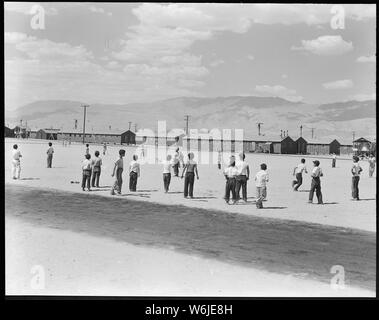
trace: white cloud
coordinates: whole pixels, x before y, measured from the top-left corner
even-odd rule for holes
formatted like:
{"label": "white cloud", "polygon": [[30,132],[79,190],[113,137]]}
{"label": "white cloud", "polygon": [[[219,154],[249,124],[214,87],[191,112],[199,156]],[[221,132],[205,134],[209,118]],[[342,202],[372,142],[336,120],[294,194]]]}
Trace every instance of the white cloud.
{"label": "white cloud", "polygon": [[210,66],[212,67],[216,67],[225,63],[225,61],[221,59],[217,59],[215,60],[210,62]]}
{"label": "white cloud", "polygon": [[330,90],[341,89],[345,89],[353,87],[353,81],[349,79],[345,79],[347,80],[341,80],[330,82],[324,83],[322,84],[325,89]]}
{"label": "white cloud", "polygon": [[249,54],[247,57],[247,59],[251,60],[255,60],[255,57],[253,55]]}
{"label": "white cloud", "polygon": [[295,50],[302,50],[310,52],[314,54],[324,56],[337,55],[341,55],[353,50],[353,46],[352,42],[348,42],[342,39],[340,35],[335,36],[327,35],[325,36],[321,36],[316,39],[312,40],[302,40],[302,47],[298,47],[294,46],[290,49]]}
{"label": "white cloud", "polygon": [[303,100],[303,97],[298,95],[297,94],[296,90],[292,89],[289,89],[283,86],[279,85],[269,86],[271,85],[257,85],[255,88],[255,92],[264,96],[271,96],[283,98],[290,101],[294,102],[298,102]]}
{"label": "white cloud", "polygon": [[373,55],[369,56],[361,56],[357,58],[357,62],[363,63],[370,62],[376,63],[376,55]]}
{"label": "white cloud", "polygon": [[363,101],[370,100],[376,100],[376,93],[371,93],[373,94],[360,94],[350,95],[348,99],[349,100]]}

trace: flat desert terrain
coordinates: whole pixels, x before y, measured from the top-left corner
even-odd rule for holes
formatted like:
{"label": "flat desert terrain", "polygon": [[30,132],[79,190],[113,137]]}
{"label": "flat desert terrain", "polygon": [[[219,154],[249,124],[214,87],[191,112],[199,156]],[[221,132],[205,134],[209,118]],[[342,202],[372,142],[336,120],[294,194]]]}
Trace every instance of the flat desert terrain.
{"label": "flat desert terrain", "polygon": [[[298,164],[301,156],[246,154],[253,177],[262,162],[267,163],[270,180],[268,187],[268,198],[262,211],[255,208],[255,190],[253,178],[248,185],[248,204],[226,205],[223,198],[225,179],[215,164],[199,164],[200,179],[195,181],[194,199],[183,199],[183,179],[172,178],[170,193],[163,193],[162,164],[142,164],[136,193],[128,191],[128,174],[124,171],[123,196],[112,197],[109,191],[113,181],[111,174],[113,163],[117,158],[119,146],[109,146],[103,161],[100,187],[90,192],[81,190],[81,163],[84,158],[85,147],[77,143],[63,148],[61,141],[52,141],[55,151],[52,169],[46,169],[47,141],[5,139],[6,222],[7,294],[78,294],[125,295],[296,296],[375,296],[376,226],[376,178],[368,178],[368,163],[362,162],[363,171],[360,184],[360,202],[350,201],[351,160],[337,159],[337,168],[331,168],[331,159],[313,156],[306,156],[309,172],[312,167],[312,160],[319,159],[324,173],[322,188],[325,205],[307,204],[310,178],[307,174],[299,192],[292,192],[291,185],[293,167]],[[18,143],[22,156],[21,180],[12,181],[10,173],[10,154],[13,143]],[[34,265],[44,266],[47,287],[39,291],[30,289],[30,268]],[[344,267],[345,289],[334,289],[329,285],[333,275],[330,269],[336,265]],[[137,148],[122,146],[127,152],[125,164],[129,163]],[[90,145],[90,153],[102,150],[102,146]],[[145,146],[145,154],[153,151]]]}

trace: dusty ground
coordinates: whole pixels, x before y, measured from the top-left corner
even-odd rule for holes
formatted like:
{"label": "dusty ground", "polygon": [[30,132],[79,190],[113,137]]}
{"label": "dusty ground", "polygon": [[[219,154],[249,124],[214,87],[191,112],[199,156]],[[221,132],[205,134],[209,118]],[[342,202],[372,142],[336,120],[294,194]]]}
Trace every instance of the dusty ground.
{"label": "dusty ground", "polygon": [[[299,163],[301,157],[295,156],[252,154],[247,154],[247,159],[253,173],[258,172],[260,163],[265,162],[268,166],[270,181],[268,185],[268,200],[265,204],[266,208],[262,210],[257,210],[254,203],[255,187],[252,179],[248,184],[248,191],[249,203],[237,205],[226,205],[222,198],[224,191],[225,180],[221,172],[216,165],[199,165],[200,180],[195,180],[195,199],[183,199],[183,180],[179,178],[172,178],[170,194],[163,194],[162,169],[161,165],[144,164],[141,168],[141,175],[137,187],[138,192],[131,194],[128,189],[128,175],[124,172],[124,181],[123,192],[126,197],[165,204],[178,204],[197,208],[214,209],[250,215],[300,221],[355,228],[370,231],[376,231],[376,178],[368,178],[368,165],[366,161],[361,163],[364,170],[360,183],[360,194],[362,201],[358,202],[351,201],[351,160],[337,160],[337,167],[332,169],[330,159],[320,159],[322,168],[325,175],[322,180],[322,187],[325,206],[307,204],[310,178],[307,174],[299,192],[293,192],[291,186],[293,167]],[[54,143],[55,151],[52,169],[46,169],[46,156],[47,142],[33,141],[28,142],[18,141],[23,156],[22,163],[22,181],[13,181],[10,176],[10,152],[15,139],[5,139],[5,178],[6,182],[45,188],[82,192],[79,184],[69,182],[81,181],[81,171],[80,166],[84,156],[84,145],[72,145],[63,149],[61,142]],[[119,147],[108,147],[108,154],[103,157],[103,169],[100,182],[103,188],[96,189],[92,192],[103,196],[109,196],[109,190],[114,181],[111,175],[113,163],[117,156]],[[123,147],[128,150],[125,163],[129,163],[136,148]],[[102,146],[90,146],[91,154],[96,150],[102,151]],[[317,157],[307,157],[308,168],[312,167],[311,161]]]}
{"label": "dusty ground", "polygon": [[[199,209],[195,211],[187,207],[159,205],[140,201],[121,199],[102,199],[93,195],[52,191],[43,192],[35,188],[6,186],[7,255],[7,293],[61,294],[192,295],[248,295],[293,295],[300,296],[373,295],[375,288],[375,235],[369,232],[253,217]],[[31,269],[33,265],[41,265],[45,268],[46,286],[43,291],[30,289]],[[331,268],[336,264],[344,267],[346,289],[335,291],[329,285],[332,277]],[[88,210],[89,203],[97,210]],[[56,200],[53,209],[51,205],[52,199]]]}
{"label": "dusty ground", "polygon": [[[307,192],[293,192],[290,187],[292,169],[301,158],[294,156],[247,155],[252,171],[262,162],[268,163],[271,178],[265,210],[255,209],[253,182],[249,186],[249,204],[229,206],[222,200],[224,183],[223,176],[214,165],[199,165],[200,180],[195,182],[195,200],[182,199],[183,180],[173,179],[171,193],[164,195],[160,165],[143,165],[137,193],[127,191],[127,175],[124,175],[124,193],[122,197],[110,198],[109,188],[113,180],[110,176],[112,162],[117,156],[118,147],[109,147],[109,154],[105,156],[100,188],[90,192],[82,192],[79,185],[70,181],[81,181],[80,165],[84,152],[83,145],[72,145],[66,148],[56,143],[52,170],[46,168],[46,144],[18,142],[23,155],[21,181],[10,180],[9,152],[14,141],[6,140],[6,190],[7,292],[29,292],[30,264],[40,264],[51,266],[50,285],[43,294],[67,294],[190,295],[302,295],[323,296],[346,295],[375,295],[375,228],[376,221],[375,206],[376,182],[367,177],[367,163],[362,164],[365,171],[361,181],[361,202],[350,202],[350,161],[339,160],[335,169],[330,168],[330,159],[320,159],[325,175],[323,180],[324,206],[307,205]],[[329,285],[332,275],[329,269],[334,265],[342,265],[345,270],[347,289],[336,292]],[[302,190],[308,190],[310,179],[306,176]],[[135,148],[127,148],[127,163]],[[124,257],[138,257],[134,262]],[[101,273],[104,278],[95,281]],[[124,269],[133,270],[131,275]],[[116,264],[111,261],[122,261]]]}

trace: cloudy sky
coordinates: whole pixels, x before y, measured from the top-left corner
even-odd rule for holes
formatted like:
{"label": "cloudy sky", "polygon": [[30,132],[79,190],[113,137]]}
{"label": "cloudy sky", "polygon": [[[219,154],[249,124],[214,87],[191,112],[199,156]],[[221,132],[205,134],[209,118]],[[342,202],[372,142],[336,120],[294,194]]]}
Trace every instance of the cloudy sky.
{"label": "cloudy sky", "polygon": [[5,81],[6,109],[11,110],[37,100],[54,99],[77,100],[89,103],[122,103],[156,100],[181,96],[220,96],[241,95],[278,96],[293,101],[302,101],[310,103],[323,103],[355,99],[362,100],[375,98],[376,76],[376,5],[343,5],[336,8],[331,5],[178,4],[71,3],[25,3],[5,3]]}

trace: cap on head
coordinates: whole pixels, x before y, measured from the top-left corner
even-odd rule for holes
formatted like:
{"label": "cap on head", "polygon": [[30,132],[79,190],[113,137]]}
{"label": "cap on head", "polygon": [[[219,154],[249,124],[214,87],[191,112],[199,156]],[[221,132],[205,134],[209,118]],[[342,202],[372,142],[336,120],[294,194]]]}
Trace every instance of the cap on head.
{"label": "cap on head", "polygon": [[353,156],[353,161],[358,162],[359,161],[359,157],[357,156]]}
{"label": "cap on head", "polygon": [[264,163],[263,163],[260,165],[261,169],[262,170],[266,170],[267,169],[267,165]]}
{"label": "cap on head", "polygon": [[301,163],[305,163],[307,161],[304,159],[305,158],[301,159]]}
{"label": "cap on head", "polygon": [[95,151],[95,153],[94,153],[97,158],[100,154],[100,152],[99,151]]}
{"label": "cap on head", "polygon": [[125,155],[126,151],[124,149],[120,149],[119,151],[119,155]]}
{"label": "cap on head", "polygon": [[13,146],[14,149],[17,149],[18,147],[17,143],[16,145],[15,143]]}
{"label": "cap on head", "polygon": [[50,142],[47,144],[50,146],[52,146],[52,143]]}
{"label": "cap on head", "polygon": [[321,163],[317,160],[314,160],[313,163],[317,166],[321,165],[319,164]]}

